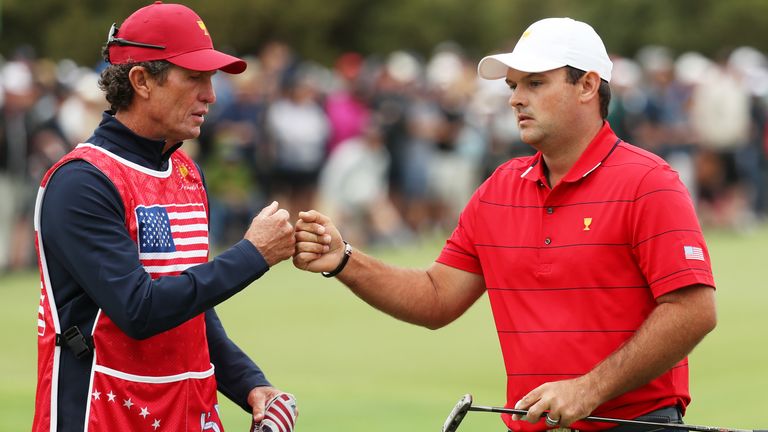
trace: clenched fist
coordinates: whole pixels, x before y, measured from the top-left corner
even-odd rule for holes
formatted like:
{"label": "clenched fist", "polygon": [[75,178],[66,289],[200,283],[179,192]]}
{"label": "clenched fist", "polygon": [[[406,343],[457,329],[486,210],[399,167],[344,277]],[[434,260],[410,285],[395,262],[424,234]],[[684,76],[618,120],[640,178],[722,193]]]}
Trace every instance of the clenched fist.
{"label": "clenched fist", "polygon": [[253,219],[251,224],[245,234],[244,238],[250,241],[258,250],[264,258],[270,267],[292,256],[295,248],[294,228],[289,221],[289,214],[287,210],[280,208],[277,202],[273,201],[270,205],[261,210],[259,214]]}
{"label": "clenched fist", "polygon": [[314,210],[299,213],[299,219],[296,224],[296,252],[293,259],[294,265],[300,269],[312,272],[330,272],[338,266],[344,256],[344,244],[338,230],[334,225],[330,218]]}

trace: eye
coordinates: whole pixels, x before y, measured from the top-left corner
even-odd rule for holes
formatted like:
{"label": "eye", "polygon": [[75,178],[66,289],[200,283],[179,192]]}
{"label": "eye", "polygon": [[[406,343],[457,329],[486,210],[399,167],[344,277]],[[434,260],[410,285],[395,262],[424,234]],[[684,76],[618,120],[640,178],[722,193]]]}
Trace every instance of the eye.
{"label": "eye", "polygon": [[193,72],[188,75],[189,79],[193,81],[200,81],[209,80],[213,77],[214,73],[215,72]]}
{"label": "eye", "polygon": [[529,84],[530,87],[539,87],[539,86],[543,85],[543,82],[539,80],[531,80]]}

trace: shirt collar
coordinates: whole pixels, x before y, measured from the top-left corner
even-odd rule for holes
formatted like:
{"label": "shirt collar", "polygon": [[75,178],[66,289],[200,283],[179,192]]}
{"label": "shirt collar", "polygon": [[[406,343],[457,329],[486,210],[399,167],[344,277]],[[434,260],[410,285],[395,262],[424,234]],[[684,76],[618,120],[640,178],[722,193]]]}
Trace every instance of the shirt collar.
{"label": "shirt collar", "polygon": [[[575,182],[587,176],[600,166],[613,150],[620,141],[610,127],[606,120],[601,128],[574,165],[563,178],[562,181],[569,182]],[[546,177],[544,172],[541,152],[538,152],[533,158],[531,163],[520,177],[535,182],[541,181],[546,183]]]}
{"label": "shirt collar", "polygon": [[102,120],[95,134],[100,136],[114,145],[118,146],[124,151],[133,155],[132,159],[137,158],[133,161],[153,169],[161,170],[167,167],[167,162],[173,152],[181,146],[181,142],[175,145],[168,151],[164,153],[165,141],[149,139],[138,135],[126,126],[116,119],[111,111],[105,111],[102,115]]}

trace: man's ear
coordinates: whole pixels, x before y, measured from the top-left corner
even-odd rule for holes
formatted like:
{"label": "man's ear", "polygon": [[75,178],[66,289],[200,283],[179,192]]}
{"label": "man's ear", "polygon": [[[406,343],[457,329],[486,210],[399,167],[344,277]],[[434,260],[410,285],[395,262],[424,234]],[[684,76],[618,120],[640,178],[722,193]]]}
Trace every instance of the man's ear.
{"label": "man's ear", "polygon": [[589,71],[580,79],[582,87],[581,90],[581,97],[582,101],[586,102],[594,98],[599,98],[598,91],[601,84],[601,79],[597,72],[593,71]]}
{"label": "man's ear", "polygon": [[134,90],[135,96],[144,99],[148,99],[154,82],[146,69],[142,66],[133,66],[128,74],[129,81]]}

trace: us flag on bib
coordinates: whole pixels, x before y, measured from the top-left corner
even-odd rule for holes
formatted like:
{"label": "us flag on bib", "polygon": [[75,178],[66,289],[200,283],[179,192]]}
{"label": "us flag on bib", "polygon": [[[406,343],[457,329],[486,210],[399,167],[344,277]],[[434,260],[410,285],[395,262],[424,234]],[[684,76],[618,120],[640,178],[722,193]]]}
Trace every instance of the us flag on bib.
{"label": "us flag on bib", "polygon": [[135,210],[137,225],[137,236],[139,252],[139,256],[146,270],[154,278],[161,276],[178,274],[190,267],[207,261],[208,253],[208,230],[206,209],[203,204],[191,204],[181,205],[171,204],[169,205],[137,206]]}

